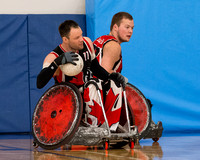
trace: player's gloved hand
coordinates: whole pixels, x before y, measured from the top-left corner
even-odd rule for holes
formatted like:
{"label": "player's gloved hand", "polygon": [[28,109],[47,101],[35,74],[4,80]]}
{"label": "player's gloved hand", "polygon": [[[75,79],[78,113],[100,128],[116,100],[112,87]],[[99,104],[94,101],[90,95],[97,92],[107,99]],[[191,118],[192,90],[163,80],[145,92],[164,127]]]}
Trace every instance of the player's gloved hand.
{"label": "player's gloved hand", "polygon": [[64,53],[55,59],[54,61],[58,66],[61,65],[68,63],[71,63],[75,65],[77,64],[73,61],[78,61],[78,55],[77,55],[73,52],[66,52]]}
{"label": "player's gloved hand", "polygon": [[125,89],[126,81],[124,76],[123,76],[119,73],[114,72],[110,74],[109,75],[109,79],[111,79],[116,82],[117,85],[118,83],[122,85],[123,89]]}

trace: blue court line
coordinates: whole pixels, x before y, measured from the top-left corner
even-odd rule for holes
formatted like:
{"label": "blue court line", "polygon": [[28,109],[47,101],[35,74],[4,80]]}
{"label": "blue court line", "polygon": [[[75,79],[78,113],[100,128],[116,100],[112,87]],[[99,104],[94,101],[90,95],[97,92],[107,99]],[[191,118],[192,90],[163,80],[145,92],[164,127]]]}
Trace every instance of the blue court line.
{"label": "blue court line", "polygon": [[2,149],[0,148],[0,151],[13,151],[22,150],[31,151],[33,150],[20,148],[8,146],[0,145],[0,147],[5,147]]}

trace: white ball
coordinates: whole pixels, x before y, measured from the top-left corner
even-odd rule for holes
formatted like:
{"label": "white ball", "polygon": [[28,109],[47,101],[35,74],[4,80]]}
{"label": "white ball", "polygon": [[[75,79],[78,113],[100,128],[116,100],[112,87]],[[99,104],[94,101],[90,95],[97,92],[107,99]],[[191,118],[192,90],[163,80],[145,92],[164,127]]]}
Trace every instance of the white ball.
{"label": "white ball", "polygon": [[82,58],[79,54],[75,53],[77,56],[78,54],[78,61],[73,61],[78,65],[76,65],[69,63],[62,65],[59,66],[61,70],[65,75],[69,76],[73,76],[77,75],[82,71],[84,63],[83,64],[83,60]]}

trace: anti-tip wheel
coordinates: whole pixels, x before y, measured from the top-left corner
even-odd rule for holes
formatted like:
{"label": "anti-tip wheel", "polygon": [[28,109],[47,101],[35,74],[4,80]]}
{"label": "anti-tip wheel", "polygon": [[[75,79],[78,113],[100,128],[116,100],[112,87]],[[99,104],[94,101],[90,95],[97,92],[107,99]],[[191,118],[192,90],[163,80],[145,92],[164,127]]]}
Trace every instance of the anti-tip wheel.
{"label": "anti-tip wheel", "polygon": [[34,148],[35,149],[39,147],[39,146],[34,140],[32,144]]}
{"label": "anti-tip wheel", "polygon": [[152,138],[153,141],[156,142],[160,139],[158,137],[156,138]]}

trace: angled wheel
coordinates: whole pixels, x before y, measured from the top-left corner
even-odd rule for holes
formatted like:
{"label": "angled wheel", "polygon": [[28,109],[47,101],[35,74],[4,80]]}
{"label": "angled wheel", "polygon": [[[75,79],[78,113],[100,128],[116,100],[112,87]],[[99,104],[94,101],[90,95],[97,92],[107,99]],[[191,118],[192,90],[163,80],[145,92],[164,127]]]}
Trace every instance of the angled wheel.
{"label": "angled wheel", "polygon": [[45,149],[55,149],[69,142],[77,130],[80,123],[81,118],[83,109],[83,105],[82,98],[80,94],[78,89],[73,85],[69,83],[64,83],[55,85],[48,89],[43,95],[40,99],[35,108],[33,116],[32,124],[33,136],[37,144],[41,147]]}
{"label": "angled wheel", "polygon": [[129,104],[129,109],[132,110],[133,116],[132,115],[133,120],[132,120],[138,128],[139,135],[139,139],[141,139],[147,135],[149,127],[150,127],[151,117],[151,109],[150,105],[147,100],[144,96],[141,91],[131,84],[129,82],[126,86],[126,92],[127,100]]}

